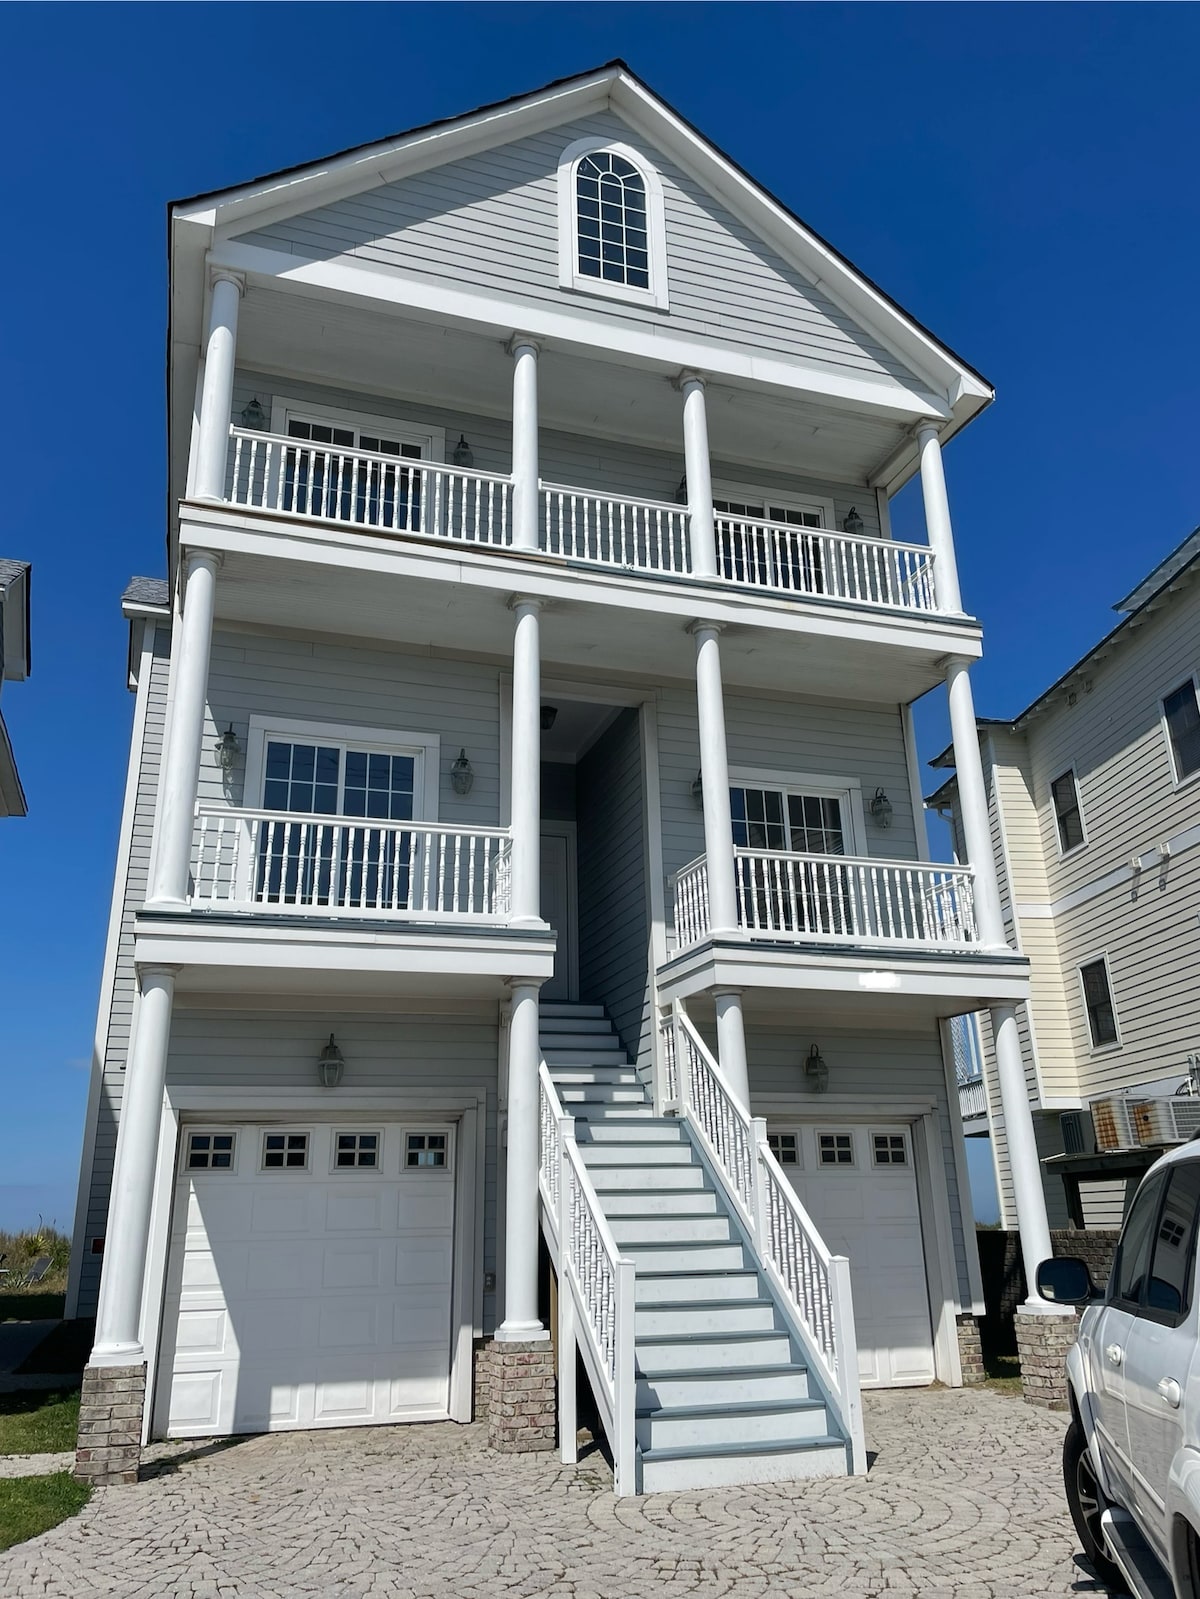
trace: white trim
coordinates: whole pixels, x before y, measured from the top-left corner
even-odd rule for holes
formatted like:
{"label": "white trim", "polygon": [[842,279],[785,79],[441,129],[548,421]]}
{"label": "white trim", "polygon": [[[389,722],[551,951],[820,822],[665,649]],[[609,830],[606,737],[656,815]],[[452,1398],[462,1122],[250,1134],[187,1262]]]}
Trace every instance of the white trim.
{"label": "white trim", "polygon": [[543,837],[563,838],[566,843],[566,877],[569,953],[569,969],[566,975],[566,1003],[578,1002],[579,990],[579,931],[577,822],[573,820],[548,820],[543,817],[540,822],[539,839]]}
{"label": "white trim", "polygon": [[[269,738],[326,740],[341,745],[362,745],[387,754],[413,754],[421,767],[414,775],[414,803],[419,802],[420,808],[411,820],[427,823],[439,821],[440,735],[363,727],[352,724],[312,722],[254,714],[249,718],[243,794],[248,810],[262,807],[266,743]],[[344,771],[339,780],[344,782]]]}
{"label": "white trim", "polygon": [[[1054,777],[1047,779],[1047,791],[1059,860],[1072,858],[1089,845],[1087,821],[1082,802],[1082,795],[1076,762],[1072,761]],[[1076,807],[1079,815],[1082,837],[1081,842],[1067,849],[1063,848],[1062,837],[1054,795],[1054,784],[1068,774],[1072,776]]]}
{"label": "white trim", "polygon": [[[640,152],[623,142],[585,137],[567,146],[560,155],[557,171],[557,199],[560,288],[665,309],[669,309],[664,201],[661,181],[653,164]],[[630,285],[587,276],[578,272],[576,190],[575,176],[577,164],[585,155],[609,152],[629,162],[642,178],[646,196],[649,269],[649,288],[644,290]]]}
{"label": "white trim", "polygon": [[[1188,786],[1200,779],[1200,766],[1194,771],[1181,777],[1178,770],[1173,742],[1166,719],[1165,702],[1166,694],[1159,696],[1158,707],[1160,725],[1163,731],[1172,778],[1172,788],[1176,791]],[[1200,672],[1193,671],[1190,675],[1190,679],[1197,702],[1198,709],[1200,709]],[[1166,693],[1175,693],[1190,680],[1186,676]]]}
{"label": "white trim", "polygon": [[[791,490],[767,489],[760,485],[735,482],[724,479],[714,479],[712,486],[714,500],[727,500],[737,503],[754,503],[761,500],[764,506],[763,519],[770,521],[770,508],[773,503],[790,510],[815,511],[822,517],[822,529],[837,532],[835,507],[832,499]],[[733,515],[717,512],[718,516]]]}
{"label": "white trim", "polygon": [[[963,1312],[978,1316],[985,1314],[985,1304],[964,1128],[960,1112],[950,1018],[941,1018],[938,1023],[940,1048],[947,1093],[948,1122],[964,1248],[964,1261],[971,1304],[962,1306]],[[982,1040],[978,1033],[978,1024],[973,1015],[970,1020],[976,1028],[985,1106],[984,1118],[990,1139],[991,1130],[988,1081],[982,1058]]]}
{"label": "white trim", "polygon": [[911,703],[900,706],[900,714],[910,806],[918,860],[929,863],[932,859],[928,831],[928,816],[922,792],[913,712]]}
{"label": "white trim", "polygon": [[889,540],[893,538],[889,495],[886,486],[875,486],[874,491],[881,538]]}
{"label": "white trim", "polygon": [[394,437],[401,441],[420,445],[427,453],[426,459],[436,463],[444,463],[446,459],[446,436],[444,428],[422,422],[358,412],[274,394],[271,400],[270,433],[282,437],[287,436],[288,419],[309,420],[351,428],[357,432],[377,432],[382,436]]}
{"label": "white trim", "polygon": [[824,798],[836,798],[844,808],[845,832],[849,846],[845,853],[852,856],[866,855],[866,831],[861,779],[789,772],[731,765],[729,769],[730,786],[757,786],[776,789],[784,794],[795,793]]}
{"label": "white trim", "polygon": [[[1136,877],[1139,873],[1153,870],[1163,865],[1163,858],[1158,848],[1154,847],[1131,858],[1131,862],[1113,870],[1052,902],[1022,902],[1016,906],[1016,915],[1023,919],[1051,919],[1076,908]],[[1180,831],[1165,840],[1169,860],[1200,844],[1200,822]]]}
{"label": "white trim", "polygon": [[[1120,1051],[1123,1047],[1122,1029],[1115,999],[1112,966],[1107,947],[1073,961],[1082,1009],[1082,1017],[1089,1054],[1094,1057],[1111,1055]],[[1115,1039],[1098,1044],[1094,1041],[1083,977],[1083,967],[1103,962],[1109,1002],[1117,1035]]]}

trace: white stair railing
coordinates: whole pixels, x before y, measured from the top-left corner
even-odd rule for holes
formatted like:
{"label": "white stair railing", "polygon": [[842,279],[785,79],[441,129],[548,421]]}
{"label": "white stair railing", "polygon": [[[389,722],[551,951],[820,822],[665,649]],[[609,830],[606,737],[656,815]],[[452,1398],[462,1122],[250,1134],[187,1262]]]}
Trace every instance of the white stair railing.
{"label": "white stair railing", "polygon": [[830,1252],[769,1147],[764,1119],[751,1117],[729,1091],[718,1064],[679,1002],[662,1024],[673,1032],[678,1114],[685,1118],[716,1173],[800,1342],[850,1446],[852,1473],[865,1473],[866,1463],[849,1260]]}
{"label": "white stair railing", "polygon": [[544,1060],[539,1069],[540,1195],[559,1277],[559,1425],[561,1457],[566,1464],[576,1460],[574,1353],[578,1339],[614,1460],[614,1492],[621,1497],[637,1492],[637,1455],[635,1435],[635,1262],[620,1254],[576,1142],[574,1117],[564,1111]]}
{"label": "white stair railing", "polygon": [[631,570],[686,575],[690,568],[687,510],[675,504],[601,494],[561,485],[541,484],[546,551],[573,559]]}

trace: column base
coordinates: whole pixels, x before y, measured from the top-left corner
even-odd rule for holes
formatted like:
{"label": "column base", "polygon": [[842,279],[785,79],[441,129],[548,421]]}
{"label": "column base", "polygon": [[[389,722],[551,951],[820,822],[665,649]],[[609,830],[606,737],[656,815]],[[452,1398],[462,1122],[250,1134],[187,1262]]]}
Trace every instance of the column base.
{"label": "column base", "polygon": [[986,1379],[979,1326],[976,1317],[970,1314],[963,1314],[956,1317],[958,1346],[963,1386],[981,1385]]}
{"label": "column base", "polygon": [[1023,1397],[1028,1403],[1051,1410],[1064,1410],[1069,1407],[1066,1375],[1066,1358],[1077,1337],[1079,1321],[1075,1312],[1045,1311],[1022,1305],[1017,1308],[1015,1324]]}
{"label": "column base", "polygon": [[554,1349],[548,1341],[518,1343],[495,1340],[481,1351],[477,1367],[477,1382],[485,1389],[490,1446],[500,1452],[515,1453],[552,1451],[555,1447],[557,1395]]}
{"label": "column base", "polygon": [[97,1486],[135,1484],[138,1480],[146,1389],[147,1367],[144,1363],[125,1365],[87,1365],[83,1374],[78,1438],[74,1471],[75,1479]]}

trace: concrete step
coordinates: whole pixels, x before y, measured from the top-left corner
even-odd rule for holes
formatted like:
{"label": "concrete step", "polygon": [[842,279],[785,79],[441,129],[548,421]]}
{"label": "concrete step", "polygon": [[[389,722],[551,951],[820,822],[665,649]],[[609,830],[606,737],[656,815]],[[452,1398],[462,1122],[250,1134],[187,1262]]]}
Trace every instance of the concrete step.
{"label": "concrete step", "polygon": [[[636,1359],[639,1372],[646,1374],[669,1372],[679,1375],[690,1371],[780,1368],[804,1369],[794,1358],[792,1343],[787,1331],[774,1328],[742,1330],[735,1325],[736,1306],[723,1309],[720,1329],[706,1331],[690,1328],[670,1334],[646,1334],[641,1329],[642,1311],[635,1312]],[[808,1397],[809,1388],[805,1383],[804,1397]]]}
{"label": "concrete step", "polygon": [[695,1343],[698,1350],[703,1350],[706,1339],[756,1336],[765,1338],[780,1334],[779,1318],[772,1300],[764,1298],[681,1300],[677,1302],[638,1303],[635,1308],[635,1338],[639,1349],[644,1341],[668,1344]]}
{"label": "concrete step", "polygon": [[643,1449],[732,1445],[751,1446],[764,1442],[790,1442],[796,1445],[830,1436],[826,1407],[821,1399],[796,1401],[661,1407],[638,1412],[635,1421],[636,1442]]}
{"label": "concrete step", "polygon": [[751,1267],[743,1265],[737,1268],[713,1270],[695,1267],[654,1271],[649,1265],[639,1269],[636,1276],[635,1301],[638,1314],[643,1307],[694,1306],[702,1302],[719,1308],[731,1302],[761,1302],[762,1292],[758,1272]]}
{"label": "concrete step", "polygon": [[673,1189],[651,1190],[633,1188],[601,1192],[597,1185],[597,1193],[604,1213],[610,1221],[623,1216],[660,1216],[676,1218],[686,1216],[714,1216],[723,1213],[719,1197],[713,1190],[700,1187],[677,1190]]}
{"label": "concrete step", "polygon": [[653,1106],[648,1101],[640,1081],[635,1079],[634,1083],[612,1083],[556,1084],[558,1095],[564,1107],[580,1103],[600,1105],[635,1105],[653,1110]]}
{"label": "concrete step", "polygon": [[688,1244],[713,1242],[728,1243],[736,1237],[731,1220],[725,1212],[720,1212],[707,1216],[609,1215],[609,1225],[618,1246],[633,1245],[651,1246],[678,1243]]}
{"label": "concrete step", "polygon": [[690,1165],[702,1170],[690,1144],[676,1141],[643,1139],[636,1143],[630,1141],[628,1124],[619,1129],[609,1128],[609,1133],[618,1132],[620,1138],[596,1139],[591,1136],[604,1130],[600,1125],[576,1124],[576,1134],[582,1157],[589,1170],[603,1168],[630,1168],[636,1160],[638,1172],[644,1174],[658,1167],[669,1166],[681,1167]]}
{"label": "concrete step", "polygon": [[743,1269],[750,1264],[749,1253],[740,1242],[687,1242],[682,1240],[666,1244],[659,1244],[631,1241],[621,1242],[621,1252],[636,1261],[639,1276],[643,1271],[651,1274],[691,1271],[717,1272]]}
{"label": "concrete step", "polygon": [[758,1483],[771,1483],[847,1475],[849,1455],[841,1438],[826,1436],[801,1441],[762,1442],[748,1448],[741,1445],[661,1448],[643,1452],[640,1461],[642,1493],[694,1490]]}
{"label": "concrete step", "polygon": [[666,1166],[640,1164],[595,1166],[591,1173],[593,1184],[603,1204],[607,1202],[607,1196],[628,1192],[637,1192],[661,1194],[679,1194],[708,1188],[708,1179],[702,1166],[696,1162],[689,1165],[678,1164]]}
{"label": "concrete step", "polygon": [[[656,1371],[639,1373],[636,1383],[638,1410],[715,1409],[773,1403],[782,1405],[807,1402],[810,1398],[807,1370],[786,1365],[779,1367],[722,1370],[699,1368],[677,1372]],[[828,1424],[823,1417],[822,1430]]]}
{"label": "concrete step", "polygon": [[636,1069],[628,1065],[602,1065],[556,1067],[551,1070],[551,1077],[557,1089],[562,1090],[574,1086],[582,1086],[591,1084],[619,1086],[641,1086],[642,1081]]}

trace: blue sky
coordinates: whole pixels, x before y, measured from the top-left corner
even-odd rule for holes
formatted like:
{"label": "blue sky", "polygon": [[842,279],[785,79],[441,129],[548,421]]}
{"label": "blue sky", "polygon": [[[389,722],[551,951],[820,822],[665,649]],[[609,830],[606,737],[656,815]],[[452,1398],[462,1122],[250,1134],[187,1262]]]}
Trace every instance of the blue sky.
{"label": "blue sky", "polygon": [[[131,711],[119,595],[129,574],[163,572],[165,207],[169,199],[219,187],[488,102],[617,56],[994,382],[999,400],[946,455],[964,593],[986,625],[987,656],[976,673],[977,706],[986,715],[1017,711],[1109,628],[1111,605],[1200,519],[1194,469],[1200,385],[1194,65],[1200,45],[1200,9],[1173,5],[109,5],[5,7],[2,202],[9,246],[0,256],[6,381],[0,394],[6,471],[0,554],[34,560],[34,677],[3,695],[32,811],[27,821],[0,823],[4,1023],[0,1075],[0,1227],[71,1216]],[[946,742],[941,697],[918,708],[924,755]],[[909,490],[897,505],[896,532],[919,531],[919,503]]]}

